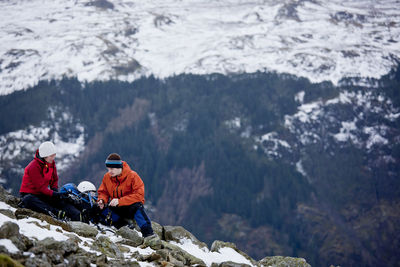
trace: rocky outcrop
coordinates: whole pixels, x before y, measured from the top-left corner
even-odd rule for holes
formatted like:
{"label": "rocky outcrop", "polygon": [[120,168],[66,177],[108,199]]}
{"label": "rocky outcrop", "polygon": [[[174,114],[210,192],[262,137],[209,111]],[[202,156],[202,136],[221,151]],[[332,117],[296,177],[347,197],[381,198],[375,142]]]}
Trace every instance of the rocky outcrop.
{"label": "rocky outcrop", "polygon": [[276,256],[272,257],[266,257],[258,262],[263,266],[283,266],[281,267],[288,266],[307,267],[311,267],[311,265],[306,262],[305,259],[300,258],[286,257],[279,256]]}
{"label": "rocky outcrop", "polygon": [[310,267],[304,259],[285,257],[267,257],[258,262],[237,248],[235,244],[221,241],[213,241],[210,251],[205,243],[201,242],[192,234],[180,226],[162,226],[153,221],[154,235],[145,238],[135,229],[124,227],[118,229],[86,224],[78,222],[69,222],[59,221],[49,216],[37,213],[30,210],[18,208],[18,199],[13,197],[0,187],[0,248],[0,266],[136,266],[140,266],[146,263],[150,263],[154,266],[203,266],[224,267],[247,266],[283,266]]}
{"label": "rocky outcrop", "polygon": [[218,240],[217,240],[213,242],[211,246],[211,251],[216,252],[220,252],[220,249],[225,248],[231,248],[239,254],[246,258],[248,260],[254,265],[258,265],[257,264],[253,259],[243,252],[238,249],[234,243],[220,241]]}

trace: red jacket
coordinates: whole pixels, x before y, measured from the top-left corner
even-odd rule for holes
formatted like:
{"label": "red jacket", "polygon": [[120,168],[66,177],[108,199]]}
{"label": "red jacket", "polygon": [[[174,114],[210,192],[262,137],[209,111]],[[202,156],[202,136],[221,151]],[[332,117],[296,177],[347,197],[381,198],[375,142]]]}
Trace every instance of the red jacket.
{"label": "red jacket", "polygon": [[20,189],[20,193],[42,194],[50,196],[54,195],[52,189],[58,189],[58,177],[55,162],[50,164],[44,161],[44,159],[40,158],[38,150],[37,149],[34,159],[26,166],[22,180]]}
{"label": "red jacket", "polygon": [[127,206],[137,202],[145,203],[144,194],[144,184],[142,180],[136,172],[130,169],[129,165],[123,161],[123,165],[122,172],[119,176],[113,177],[107,172],[104,176],[102,182],[98,190],[98,200],[102,199],[104,203],[108,203],[110,199],[117,198],[119,199],[119,206]]}

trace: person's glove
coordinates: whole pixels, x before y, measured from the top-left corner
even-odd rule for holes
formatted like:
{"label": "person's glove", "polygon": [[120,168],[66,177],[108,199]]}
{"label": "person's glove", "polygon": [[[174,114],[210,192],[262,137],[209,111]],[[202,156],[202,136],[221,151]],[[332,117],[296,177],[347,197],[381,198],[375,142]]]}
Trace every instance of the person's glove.
{"label": "person's glove", "polygon": [[52,195],[54,199],[60,200],[63,199],[67,198],[67,193],[62,193],[55,191],[53,191],[53,195]]}
{"label": "person's glove", "polygon": [[117,198],[115,198],[111,200],[109,204],[109,206],[114,207],[118,206],[119,204],[119,199]]}
{"label": "person's glove", "polygon": [[104,208],[105,204],[103,200],[101,198],[99,201],[98,199],[97,205],[98,203],[98,207],[102,210]]}

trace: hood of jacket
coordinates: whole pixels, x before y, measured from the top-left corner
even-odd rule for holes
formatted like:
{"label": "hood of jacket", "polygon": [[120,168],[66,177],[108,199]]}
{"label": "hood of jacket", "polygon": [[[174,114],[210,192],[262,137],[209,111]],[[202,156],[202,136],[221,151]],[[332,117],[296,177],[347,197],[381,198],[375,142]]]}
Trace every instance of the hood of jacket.
{"label": "hood of jacket", "polygon": [[47,166],[48,167],[54,167],[55,165],[55,161],[54,161],[51,163],[46,162],[44,158],[40,157],[39,152],[39,151],[37,148],[35,155],[34,160],[43,168]]}
{"label": "hood of jacket", "polygon": [[129,173],[132,171],[129,165],[124,161],[121,162],[123,162],[123,166],[121,174],[117,176],[111,177],[111,176],[108,172],[107,174],[113,182],[121,183],[125,181],[127,178]]}

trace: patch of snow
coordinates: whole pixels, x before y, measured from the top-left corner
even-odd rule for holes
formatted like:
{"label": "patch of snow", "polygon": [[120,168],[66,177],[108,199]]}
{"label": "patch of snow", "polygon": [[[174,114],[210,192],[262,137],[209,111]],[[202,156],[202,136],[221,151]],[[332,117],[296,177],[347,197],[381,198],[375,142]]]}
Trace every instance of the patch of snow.
{"label": "patch of snow", "polygon": [[320,136],[318,134],[311,132],[304,132],[300,135],[300,139],[299,139],[302,145],[314,144],[320,141]]}
{"label": "patch of snow", "polygon": [[301,104],[305,103],[304,102],[305,91],[302,91],[298,93],[295,95],[295,101],[299,102]]}
{"label": "patch of snow", "polygon": [[286,150],[290,151],[291,148],[288,142],[284,140],[282,140],[278,138],[278,134],[275,132],[271,132],[266,134],[265,134],[260,137],[255,137],[255,142],[260,144],[263,148],[265,153],[270,156],[276,157],[280,157],[282,156],[280,152],[282,148]]}
{"label": "patch of snow", "polygon": [[382,131],[382,129],[384,133],[384,131],[382,128],[372,127],[365,127],[363,130],[364,133],[369,135],[369,137],[366,144],[367,149],[371,149],[374,145],[383,145],[388,144],[388,140],[380,135],[383,134]]}
{"label": "patch of snow", "polygon": [[296,170],[300,173],[305,177],[307,177],[307,174],[304,169],[302,165],[302,164],[301,160],[297,162],[296,165]]}
{"label": "patch of snow", "polygon": [[16,210],[16,209],[5,203],[1,201],[0,202],[0,209],[4,209],[9,210],[13,212],[17,211]]}
{"label": "patch of snow", "polygon": [[307,123],[317,119],[320,114],[321,110],[322,101],[319,101],[315,102],[305,104],[303,104],[299,107],[298,108],[298,112],[293,116],[296,118],[301,122],[303,123]]}
{"label": "patch of snow", "polygon": [[356,134],[353,134],[357,132],[356,122],[354,121],[350,121],[352,122],[341,122],[342,128],[341,128],[339,133],[333,135],[336,140],[340,142],[345,142],[349,140],[350,140],[354,143],[357,143],[358,141]]}
{"label": "patch of snow", "polygon": [[10,253],[18,253],[19,251],[19,249],[13,244],[11,240],[7,239],[0,239],[0,246],[4,246]]}
{"label": "patch of snow", "polygon": [[208,267],[213,263],[221,263],[227,261],[232,261],[236,263],[249,264],[247,265],[254,266],[251,262],[242,255],[237,252],[233,249],[228,247],[224,247],[219,250],[219,252],[212,252],[205,248],[201,248],[193,243],[190,239],[182,239],[181,243],[173,242],[170,243],[173,244],[181,248],[196,257],[204,261]]}
{"label": "patch of snow", "polygon": [[392,113],[385,115],[385,118],[391,121],[394,121],[400,118],[400,112],[398,113]]}
{"label": "patch of snow", "polygon": [[52,237],[56,240],[60,241],[64,241],[68,239],[68,237],[59,232],[62,228],[54,225],[50,225],[50,230],[37,226],[40,225],[47,225],[47,223],[34,218],[22,219],[18,220],[12,219],[6,215],[0,214],[0,225],[7,221],[10,221],[19,225],[20,233],[28,237],[37,239],[38,240],[42,240],[48,237]]}
{"label": "patch of snow", "polygon": [[241,137],[246,138],[250,138],[252,133],[252,128],[251,126],[247,126],[244,131],[240,134]]}
{"label": "patch of snow", "polygon": [[173,128],[174,128],[175,131],[181,132],[185,132],[187,128],[189,122],[187,118],[183,118],[175,124]]}
{"label": "patch of snow", "polygon": [[350,104],[352,102],[351,99],[352,98],[354,98],[355,93],[351,93],[347,91],[343,91],[345,92],[340,92],[339,96],[336,98],[331,99],[327,101],[326,100],[326,105],[332,105],[340,103],[343,104]]}
{"label": "patch of snow", "polygon": [[238,117],[236,117],[233,119],[225,122],[225,126],[226,124],[229,128],[234,129],[239,129],[241,126],[241,119]]}

